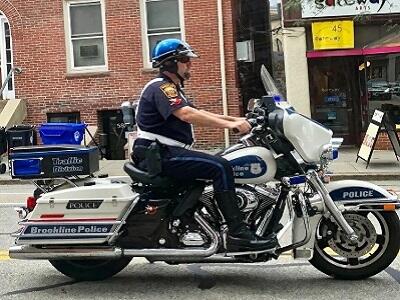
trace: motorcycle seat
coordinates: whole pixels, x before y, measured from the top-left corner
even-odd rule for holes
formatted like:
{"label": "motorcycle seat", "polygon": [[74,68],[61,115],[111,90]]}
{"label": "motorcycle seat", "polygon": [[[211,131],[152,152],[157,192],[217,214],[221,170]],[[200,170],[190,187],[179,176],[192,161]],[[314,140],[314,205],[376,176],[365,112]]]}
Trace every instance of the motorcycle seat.
{"label": "motorcycle seat", "polygon": [[172,186],[174,182],[172,179],[165,177],[157,176],[153,176],[149,175],[149,173],[138,168],[131,162],[126,162],[123,168],[125,172],[129,175],[134,182],[140,182],[144,184],[150,185],[154,187],[168,187]]}

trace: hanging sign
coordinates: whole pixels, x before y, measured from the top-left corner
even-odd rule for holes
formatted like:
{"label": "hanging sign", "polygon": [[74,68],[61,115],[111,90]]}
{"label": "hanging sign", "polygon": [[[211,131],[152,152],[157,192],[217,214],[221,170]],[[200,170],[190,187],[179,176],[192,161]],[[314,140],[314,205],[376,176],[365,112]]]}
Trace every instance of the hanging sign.
{"label": "hanging sign", "polygon": [[352,20],[345,20],[343,21],[336,21],[314,22],[312,24],[312,34],[313,40],[314,50],[335,49],[354,48],[354,24]]}
{"label": "hanging sign", "polygon": [[325,17],[346,16],[361,15],[366,14],[370,15],[381,14],[391,14],[400,13],[400,2],[396,0],[329,0],[307,0],[302,2],[302,18],[318,18]]}

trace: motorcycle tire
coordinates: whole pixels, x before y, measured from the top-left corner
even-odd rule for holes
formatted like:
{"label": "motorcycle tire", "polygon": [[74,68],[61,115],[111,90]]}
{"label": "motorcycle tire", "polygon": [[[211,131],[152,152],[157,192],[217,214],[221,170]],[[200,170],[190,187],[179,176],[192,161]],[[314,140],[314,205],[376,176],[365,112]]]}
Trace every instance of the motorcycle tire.
{"label": "motorcycle tire", "polygon": [[[357,253],[353,253],[349,252],[348,256],[354,256],[350,258],[343,257],[339,260],[341,256],[336,253],[336,256],[328,253],[333,251],[325,251],[324,249],[332,250],[329,246],[326,241],[316,239],[313,258],[309,262],[320,271],[334,278],[346,280],[361,280],[375,275],[386,269],[396,258],[399,252],[400,244],[400,223],[398,215],[394,212],[389,212],[373,211],[372,213],[376,218],[382,228],[381,234],[377,235],[376,244],[370,245],[371,251],[376,250],[373,254],[367,253],[357,258]],[[366,216],[369,213],[361,212],[351,212],[352,215]],[[317,232],[321,233],[320,229],[324,222],[329,222],[328,219],[322,219],[319,225]],[[364,224],[359,224],[365,226],[357,226],[366,232],[368,227]],[[334,243],[341,239],[332,239],[329,241]],[[354,224],[349,224],[354,228]]]}
{"label": "motorcycle tire", "polygon": [[78,281],[99,281],[104,280],[111,277],[115,275],[124,269],[130,262],[133,259],[128,257],[124,257],[116,260],[50,260],[49,262],[60,272],[65,275]]}

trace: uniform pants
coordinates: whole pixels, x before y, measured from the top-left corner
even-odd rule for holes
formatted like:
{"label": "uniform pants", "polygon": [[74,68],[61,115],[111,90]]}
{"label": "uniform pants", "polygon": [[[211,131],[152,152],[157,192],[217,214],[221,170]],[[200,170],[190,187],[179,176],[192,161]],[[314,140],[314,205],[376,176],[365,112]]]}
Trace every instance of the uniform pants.
{"label": "uniform pants", "polygon": [[[208,180],[213,181],[214,192],[234,191],[234,180],[232,168],[227,160],[219,156],[212,155],[202,152],[190,150],[178,147],[168,146],[162,146],[162,173],[159,175],[169,177],[179,182],[186,183],[190,183],[197,179]],[[139,167],[143,166],[145,169],[144,160],[144,152],[151,141],[144,142],[142,140],[135,144],[133,154],[135,162],[139,162]]]}

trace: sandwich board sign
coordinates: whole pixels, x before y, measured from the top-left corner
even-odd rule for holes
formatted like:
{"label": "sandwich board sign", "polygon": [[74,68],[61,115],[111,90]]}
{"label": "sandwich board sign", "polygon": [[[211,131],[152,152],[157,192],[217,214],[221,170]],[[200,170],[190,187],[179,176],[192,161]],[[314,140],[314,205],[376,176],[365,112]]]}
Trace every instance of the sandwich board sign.
{"label": "sandwich board sign", "polygon": [[396,159],[399,160],[400,154],[400,142],[396,130],[396,126],[387,113],[377,110],[375,110],[373,114],[372,119],[369,125],[360,148],[358,152],[356,162],[357,162],[359,158],[367,162],[366,168],[368,167],[379,133],[383,131],[386,132],[392,145]]}

